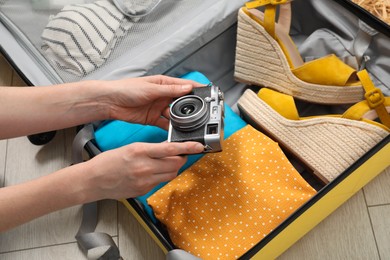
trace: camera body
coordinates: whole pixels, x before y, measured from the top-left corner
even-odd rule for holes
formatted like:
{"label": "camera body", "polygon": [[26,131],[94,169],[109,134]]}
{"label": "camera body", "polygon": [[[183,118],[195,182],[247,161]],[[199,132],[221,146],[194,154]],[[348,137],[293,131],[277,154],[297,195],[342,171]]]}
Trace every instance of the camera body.
{"label": "camera body", "polygon": [[194,88],[192,92],[175,100],[170,107],[170,122],[168,136],[168,142],[177,142],[194,141],[202,143],[205,146],[204,153],[211,152],[218,152],[222,151],[223,132],[224,122],[224,97],[219,87],[211,83],[207,86]]}

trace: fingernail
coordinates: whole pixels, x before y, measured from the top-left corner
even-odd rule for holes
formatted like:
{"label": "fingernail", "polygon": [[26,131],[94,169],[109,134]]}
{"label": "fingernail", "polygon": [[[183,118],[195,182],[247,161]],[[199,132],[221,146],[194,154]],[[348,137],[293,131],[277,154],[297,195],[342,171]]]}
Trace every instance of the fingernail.
{"label": "fingernail", "polygon": [[203,145],[200,143],[196,143],[195,148],[196,150],[203,151],[204,149],[204,145]]}
{"label": "fingernail", "polygon": [[190,85],[182,85],[182,90],[184,91],[188,91],[192,89],[192,86]]}

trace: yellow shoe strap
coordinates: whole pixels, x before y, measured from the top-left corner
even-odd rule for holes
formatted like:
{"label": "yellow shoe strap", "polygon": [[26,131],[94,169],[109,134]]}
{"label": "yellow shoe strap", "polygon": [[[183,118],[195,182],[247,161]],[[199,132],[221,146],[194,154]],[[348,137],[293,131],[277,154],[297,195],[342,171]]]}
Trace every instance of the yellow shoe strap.
{"label": "yellow shoe strap", "polygon": [[248,2],[245,4],[247,8],[255,8],[267,5],[276,5],[283,4],[288,2],[288,0],[254,0],[256,1],[252,1]]}
{"label": "yellow shoe strap", "polygon": [[[351,67],[341,61],[336,55],[332,54],[312,61],[306,62],[301,66],[296,68],[292,69],[292,73],[298,78],[305,82],[316,84],[326,85],[341,86],[347,86],[349,82],[351,77],[356,71]],[[329,77],[330,74],[333,77]]]}
{"label": "yellow shoe strap", "polygon": [[382,92],[379,88],[376,88],[371,79],[367,71],[366,70],[362,70],[357,73],[357,75],[362,84],[365,91],[365,100],[366,98],[368,104],[371,109],[375,109],[376,112],[383,125],[384,125],[390,128],[390,116],[385,106],[385,100],[384,96]]}
{"label": "yellow shoe strap", "polygon": [[264,29],[270,34],[273,39],[276,39],[275,25],[276,11],[276,6],[272,5],[268,5],[265,7],[264,16]]}
{"label": "yellow shoe strap", "polygon": [[249,9],[265,6],[264,17],[264,27],[267,32],[275,39],[276,38],[275,31],[275,27],[276,7],[277,5],[284,4],[288,2],[288,0],[255,0],[257,1],[253,1],[246,3],[246,7]]}
{"label": "yellow shoe strap", "polygon": [[[358,120],[363,120],[365,115],[371,111],[373,110],[369,107],[367,100],[366,102],[366,99],[355,104],[346,110],[342,116],[342,118],[345,118],[360,121]],[[390,97],[385,97],[384,107],[390,107]]]}
{"label": "yellow shoe strap", "polygon": [[295,120],[299,120],[300,118],[293,97],[289,95],[285,94],[266,88],[261,88],[259,92],[258,93],[258,97],[266,103],[277,112],[282,116],[286,118],[286,119]]}

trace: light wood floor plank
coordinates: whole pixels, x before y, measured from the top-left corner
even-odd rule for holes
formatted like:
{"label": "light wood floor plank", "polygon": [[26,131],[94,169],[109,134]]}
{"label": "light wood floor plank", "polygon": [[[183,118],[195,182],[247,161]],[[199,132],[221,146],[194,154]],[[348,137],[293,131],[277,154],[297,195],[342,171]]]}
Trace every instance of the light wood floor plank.
{"label": "light wood floor plank", "polygon": [[7,140],[0,140],[0,187],[3,187],[4,185],[5,172],[6,164],[5,162],[6,158],[6,152]]}
{"label": "light wood floor plank", "polygon": [[389,204],[390,202],[390,167],[389,167],[383,172],[367,185],[364,188],[364,192],[366,197],[367,203],[367,205],[371,206],[372,205]]}
{"label": "light wood floor plank", "polygon": [[321,223],[284,253],[279,259],[280,260],[325,259],[339,260],[352,259],[368,259],[372,260],[379,259],[379,257],[370,223],[370,221],[362,191],[360,191]]}
{"label": "light wood floor plank", "polygon": [[[31,144],[26,137],[22,137],[9,140],[8,152],[7,168],[5,180],[5,185],[7,186],[31,180],[55,171],[69,164],[69,158],[64,158],[64,131],[59,131],[52,142],[44,146],[36,146]],[[78,228],[72,219],[77,219],[76,223],[80,223],[81,213],[80,207],[76,206],[66,210],[53,213],[11,230],[0,235],[1,242],[0,247],[1,252],[34,247],[70,242],[74,241],[73,237]]]}
{"label": "light wood floor plank", "polygon": [[65,158],[64,156],[65,152],[64,131],[58,131],[54,139],[49,143],[47,145],[41,146],[32,145],[26,137],[15,138],[8,141],[9,143],[7,151],[8,155],[6,178],[6,185],[10,185],[37,178],[51,173],[68,165],[71,163],[70,158]]}
{"label": "light wood floor plank", "polygon": [[12,81],[13,71],[4,57],[0,54],[0,86],[10,86]]}
{"label": "light wood floor plank", "polygon": [[12,77],[12,86],[25,86],[27,85],[18,74],[17,72],[16,74],[15,70]]}
{"label": "light wood floor plank", "polygon": [[26,86],[26,84],[18,74],[12,68],[3,56],[0,53],[0,86]]}
{"label": "light wood floor plank", "polygon": [[[53,246],[26,250],[7,253],[0,254],[0,259],[5,260],[53,260],[57,259],[64,260],[82,260],[87,259],[78,248],[76,243]],[[118,241],[115,237],[113,241]]]}
{"label": "light wood floor plank", "polygon": [[[38,247],[44,247],[64,243],[75,242],[75,237],[81,222],[82,214],[82,210],[81,206],[75,206],[39,218],[0,235],[0,252],[7,252]],[[96,231],[110,234],[112,236],[117,236],[117,230],[116,219],[117,213],[116,202],[110,201],[99,202],[99,222]],[[78,249],[77,243],[74,246]]]}
{"label": "light wood floor plank", "polygon": [[[70,149],[73,138],[72,134],[74,131],[70,129],[66,130],[58,131],[55,138],[48,144],[44,146],[36,146],[31,144],[26,137],[17,138],[9,140],[7,162],[7,167],[5,179],[5,185],[11,185],[33,179],[43,175],[51,173],[63,167],[70,165]],[[82,214],[81,205],[59,211],[37,219],[7,232],[0,234],[0,252],[6,252],[23,249],[73,242],[81,221]],[[100,203],[99,222],[97,230],[102,232],[106,232],[112,235],[117,235],[117,210],[116,201],[104,201]]]}
{"label": "light wood floor plank", "polygon": [[163,252],[156,243],[135,218],[122,203],[120,203],[119,210],[119,219],[118,223],[119,229],[119,248],[124,259],[129,260],[147,260],[152,259],[154,260],[165,259],[165,256]]}
{"label": "light wood floor plank", "polygon": [[390,205],[385,205],[381,206],[377,206],[369,207],[369,211],[378,247],[381,259],[390,259]]}

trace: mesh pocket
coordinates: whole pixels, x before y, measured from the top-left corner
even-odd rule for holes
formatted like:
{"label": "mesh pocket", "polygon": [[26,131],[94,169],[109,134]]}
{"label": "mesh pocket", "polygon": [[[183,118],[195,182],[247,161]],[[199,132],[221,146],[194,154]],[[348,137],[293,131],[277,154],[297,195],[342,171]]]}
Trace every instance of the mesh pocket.
{"label": "mesh pocket", "polygon": [[[118,2],[123,3],[127,1],[111,0],[90,1],[86,0],[75,0],[65,1],[73,4],[60,5],[61,0],[0,0],[0,12],[11,21],[28,40],[31,47],[36,49],[45,61],[49,63],[62,81],[68,82],[86,79],[101,78],[115,70],[121,69],[126,70],[126,64],[131,66],[131,71],[126,72],[126,76],[138,76],[147,74],[151,68],[156,73],[156,68],[165,60],[184,59],[185,54],[177,55],[192,42],[198,40],[205,44],[204,34],[212,30],[214,26],[229,17],[230,25],[235,22],[236,12],[245,1],[238,1],[232,4],[222,0],[212,2],[199,0],[135,0],[130,2],[139,5],[137,10],[134,6],[127,6],[127,11],[133,10],[127,13],[120,9]],[[215,30],[214,37],[222,32]]]}
{"label": "mesh pocket", "polygon": [[123,13],[128,16],[132,18],[145,16],[151,13],[157,6],[161,1],[162,0],[130,0],[132,1],[126,0],[113,0],[118,9]]}

